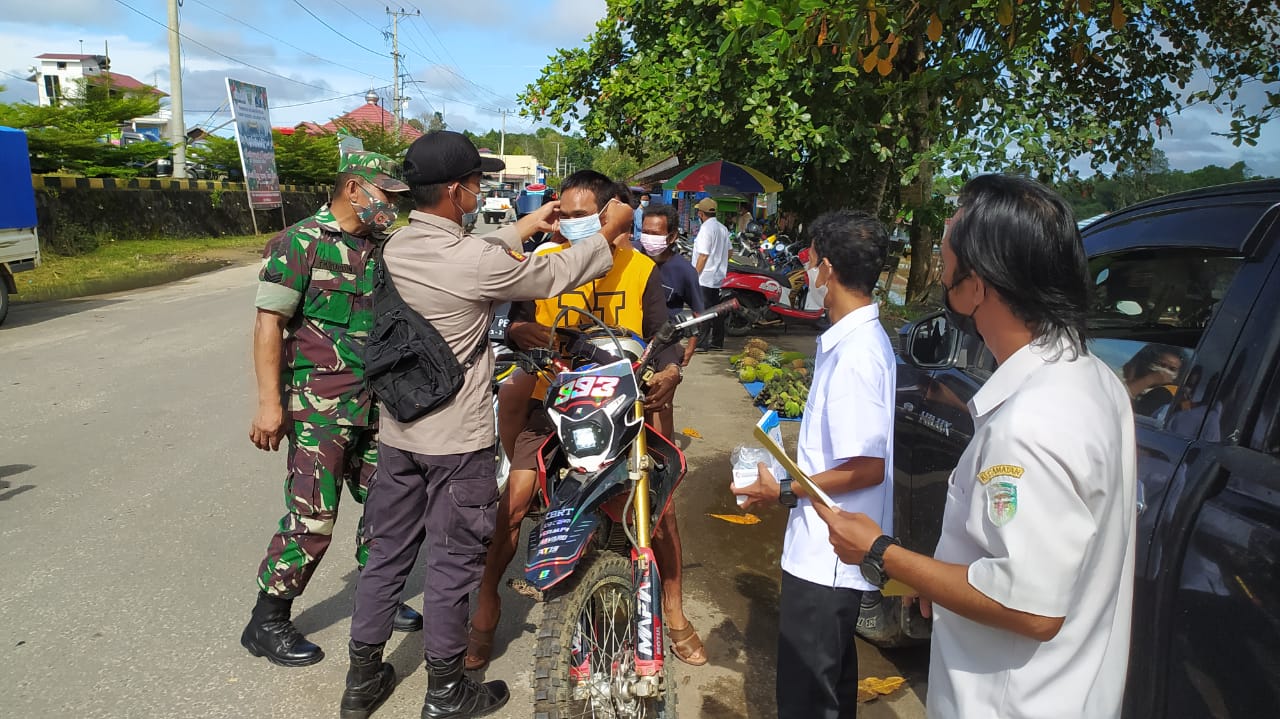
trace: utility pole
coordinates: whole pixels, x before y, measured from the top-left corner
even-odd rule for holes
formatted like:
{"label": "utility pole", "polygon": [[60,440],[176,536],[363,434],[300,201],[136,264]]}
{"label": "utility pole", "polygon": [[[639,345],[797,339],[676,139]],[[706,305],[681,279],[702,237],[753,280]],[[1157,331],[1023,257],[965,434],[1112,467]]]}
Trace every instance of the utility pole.
{"label": "utility pole", "polygon": [[169,122],[173,155],[173,179],[186,179],[186,140],[181,69],[178,0],[168,0],[170,85],[171,118]]}
{"label": "utility pole", "polygon": [[399,138],[403,121],[403,111],[404,99],[401,87],[400,61],[402,56],[398,51],[398,22],[400,18],[420,15],[420,11],[406,12],[403,7],[396,11],[392,11],[389,7],[385,7],[385,12],[392,17],[392,35],[393,49],[392,54],[394,75],[393,80],[393,99],[396,133]]}
{"label": "utility pole", "polygon": [[[500,158],[503,162],[505,166],[505,127],[507,110],[502,108],[501,113],[502,119],[500,139]],[[499,185],[504,183],[505,167],[499,171]]]}
{"label": "utility pole", "polygon": [[555,165],[557,178],[562,178],[563,176],[560,171],[560,155],[561,143],[555,141],[554,143],[557,149],[556,163]]}

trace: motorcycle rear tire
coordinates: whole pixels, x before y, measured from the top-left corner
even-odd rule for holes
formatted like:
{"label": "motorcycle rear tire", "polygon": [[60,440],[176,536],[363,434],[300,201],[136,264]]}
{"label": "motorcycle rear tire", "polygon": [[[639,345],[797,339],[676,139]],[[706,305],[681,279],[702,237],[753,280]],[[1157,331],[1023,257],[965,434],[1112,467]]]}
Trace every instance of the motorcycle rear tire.
{"label": "motorcycle rear tire", "polygon": [[[595,551],[588,555],[563,586],[554,589],[543,606],[543,617],[538,630],[534,657],[534,719],[581,719],[587,717],[633,717],[637,719],[676,719],[675,695],[667,667],[672,658],[664,662],[662,696],[640,700],[635,712],[620,711],[612,706],[592,705],[592,700],[573,699],[575,681],[570,676],[573,645],[580,624],[579,619],[592,605],[593,600],[599,599],[600,605],[608,604],[620,621],[625,633],[620,639],[618,649],[625,649],[628,642],[634,647],[634,622],[630,620],[634,612],[635,590],[632,584],[632,565],[629,559],[616,553]],[[626,651],[609,656],[592,656],[590,663],[593,672],[608,668],[611,674],[625,669]]]}
{"label": "motorcycle rear tire", "polygon": [[[738,300],[740,306],[725,318],[725,333],[729,336],[737,337],[746,336],[750,334],[758,321],[763,317],[765,301],[760,296],[744,292],[735,292],[732,296]],[[722,299],[726,299],[722,294]]]}

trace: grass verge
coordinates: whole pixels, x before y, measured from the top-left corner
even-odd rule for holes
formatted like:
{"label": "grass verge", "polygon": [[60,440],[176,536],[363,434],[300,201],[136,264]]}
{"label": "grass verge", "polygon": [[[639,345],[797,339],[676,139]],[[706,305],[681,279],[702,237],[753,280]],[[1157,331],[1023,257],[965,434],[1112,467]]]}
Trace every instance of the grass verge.
{"label": "grass verge", "polygon": [[40,268],[15,275],[18,293],[13,299],[18,302],[29,302],[65,299],[109,292],[123,291],[174,281],[229,265],[254,261],[269,238],[266,234],[210,238],[110,241],[88,254],[70,257],[44,253]]}

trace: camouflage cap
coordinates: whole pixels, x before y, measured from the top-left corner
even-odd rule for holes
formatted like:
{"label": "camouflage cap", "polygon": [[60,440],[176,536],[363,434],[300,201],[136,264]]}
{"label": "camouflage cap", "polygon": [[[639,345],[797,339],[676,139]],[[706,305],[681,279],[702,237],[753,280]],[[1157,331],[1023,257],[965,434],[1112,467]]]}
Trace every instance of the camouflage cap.
{"label": "camouflage cap", "polygon": [[343,154],[340,160],[339,173],[348,173],[364,178],[377,187],[388,192],[406,192],[410,187],[398,178],[398,163],[386,155],[367,151],[352,151]]}

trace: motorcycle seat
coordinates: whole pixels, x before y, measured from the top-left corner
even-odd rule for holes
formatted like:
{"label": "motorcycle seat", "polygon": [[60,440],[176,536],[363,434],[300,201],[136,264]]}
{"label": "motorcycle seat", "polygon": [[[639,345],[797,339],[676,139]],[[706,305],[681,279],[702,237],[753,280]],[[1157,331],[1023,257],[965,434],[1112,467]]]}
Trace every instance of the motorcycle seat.
{"label": "motorcycle seat", "polygon": [[737,273],[763,276],[772,278],[778,281],[784,286],[789,286],[790,282],[790,278],[788,273],[775,272],[767,270],[751,265],[742,264],[731,261],[728,265],[727,272],[737,272]]}

